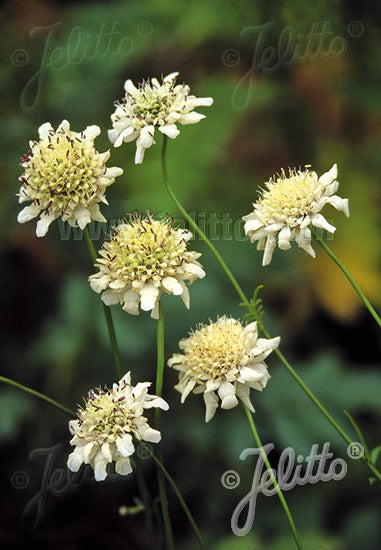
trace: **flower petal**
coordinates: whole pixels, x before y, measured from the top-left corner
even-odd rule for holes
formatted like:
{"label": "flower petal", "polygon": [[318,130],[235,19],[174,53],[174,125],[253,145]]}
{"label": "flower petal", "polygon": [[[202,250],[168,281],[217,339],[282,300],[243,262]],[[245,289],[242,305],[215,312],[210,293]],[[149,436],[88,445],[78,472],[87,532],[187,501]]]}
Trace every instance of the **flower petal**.
{"label": "flower petal", "polygon": [[180,133],[175,124],[167,124],[164,126],[159,126],[159,131],[172,139],[176,138]]}
{"label": "flower petal", "polygon": [[324,185],[322,186],[327,186],[331,184],[333,181],[337,179],[338,172],[337,168],[337,164],[334,164],[330,170],[321,176],[320,175],[319,181]]}
{"label": "flower petal", "polygon": [[41,207],[36,205],[25,206],[18,214],[17,221],[20,223],[24,223],[38,216],[41,211]]}
{"label": "flower petal", "polygon": [[218,407],[218,399],[215,393],[213,392],[204,392],[203,396],[206,407],[205,422],[209,422],[213,417],[215,414],[215,412]]}
{"label": "flower petal", "polygon": [[124,458],[121,458],[116,461],[115,468],[116,473],[120,475],[125,476],[129,474],[133,471],[130,461],[128,457]]}
{"label": "flower petal", "polygon": [[131,455],[135,452],[135,448],[130,434],[126,434],[122,437],[118,437],[116,440],[116,445],[118,450],[123,457],[127,457]]}
{"label": "flower petal", "polygon": [[118,294],[112,290],[111,289],[103,292],[101,298],[103,302],[106,306],[116,305],[116,304],[120,303],[120,298]]}
{"label": "flower petal", "polygon": [[234,407],[238,404],[238,401],[235,394],[235,389],[234,385],[229,382],[223,382],[220,386],[218,390],[218,394],[221,399],[221,408],[226,409],[230,409]]}
{"label": "flower petal", "polygon": [[183,125],[188,125],[198,123],[198,122],[207,117],[204,115],[193,111],[191,112],[183,115],[179,118],[178,122]]}
{"label": "flower petal", "polygon": [[141,307],[144,311],[148,311],[153,309],[156,305],[160,293],[158,288],[151,283],[144,285],[140,292],[141,297],[140,302]]}
{"label": "flower petal", "polygon": [[79,469],[83,462],[82,456],[76,451],[73,451],[69,456],[67,462],[67,466],[70,471],[75,472],[79,471]]}
{"label": "flower petal", "polygon": [[42,212],[40,219],[37,223],[36,232],[37,237],[41,237],[45,236],[48,230],[50,225],[56,218],[54,214],[52,213],[47,215],[45,211],[43,214]]}

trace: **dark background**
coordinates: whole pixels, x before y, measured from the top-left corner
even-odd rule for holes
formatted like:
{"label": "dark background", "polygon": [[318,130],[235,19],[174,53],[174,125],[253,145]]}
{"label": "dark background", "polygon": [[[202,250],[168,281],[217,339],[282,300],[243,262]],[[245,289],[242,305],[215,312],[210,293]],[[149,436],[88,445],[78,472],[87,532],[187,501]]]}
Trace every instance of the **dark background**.
{"label": "dark background", "polygon": [[[168,146],[169,179],[188,211],[196,211],[199,221],[228,216],[235,233],[218,227],[214,242],[249,295],[261,283],[268,331],[282,337],[282,349],[299,373],[351,436],[357,438],[342,411],[347,408],[361,428],[371,449],[380,443],[380,341],[378,328],[334,263],[319,249],[315,261],[295,246],[287,253],[276,249],[271,266],[261,268],[261,255],[242,235],[241,216],[249,213],[260,185],[281,168],[312,166],[321,175],[337,162],[340,185],[338,195],[349,198],[350,219],[328,206],[324,214],[338,229],[330,244],[376,307],[380,308],[380,195],[381,133],[380,5],[376,2],[328,1],[213,1],[46,2],[34,1],[2,2],[1,15],[2,57],[0,90],[2,111],[0,190],[1,374],[44,393],[73,409],[90,388],[116,380],[99,298],[89,287],[86,279],[93,271],[84,242],[56,221],[42,240],[35,236],[36,221],[17,225],[20,160],[41,124],[48,121],[55,127],[66,117],[77,132],[94,123],[103,129],[95,144],[101,153],[111,147],[106,136],[114,101],[123,95],[123,83],[180,71],[179,81],[188,83],[196,97],[213,96],[214,106],[200,109],[208,117],[195,126],[181,127],[181,135]],[[142,550],[148,547],[143,514],[123,517],[118,514],[119,506],[133,506],[138,492],[135,476],[97,484],[86,479],[71,488],[59,477],[70,449],[66,414],[3,383],[0,388],[1,547],[74,549],[112,547]],[[232,536],[229,520],[238,502],[250,489],[255,463],[238,461],[241,450],[255,446],[241,408],[218,412],[210,424],[205,424],[203,399],[192,394],[181,407],[174,370],[165,370],[164,395],[171,407],[163,416],[165,462],[184,495],[211,550],[246,549],[286,550],[295,548],[278,498],[259,496],[253,530],[244,538]],[[276,445],[270,456],[274,466],[284,448],[291,446],[297,455],[307,456],[313,444],[329,442],[334,456],[346,459],[349,471],[343,480],[296,487],[285,494],[307,550],[380,550],[379,496],[363,465],[347,457],[345,444],[308,399],[274,356],[268,359],[272,377],[264,393],[252,392],[257,427],[263,442]],[[201,252],[207,278],[192,285],[190,311],[174,296],[165,296],[167,359],[177,350],[177,343],[198,323],[223,314],[244,317],[233,288],[204,244],[197,238],[190,245]],[[148,150],[142,166],[134,166],[135,142],[112,150],[108,165],[123,167],[124,173],[107,192],[110,206],[101,209],[109,220],[135,209],[179,215],[163,187],[160,169],[160,135],[157,145]],[[155,380],[155,322],[145,312],[136,318],[113,306],[124,369],[132,371],[133,382]],[[175,497],[170,493],[170,508],[177,548],[194,549],[198,545]],[[231,492],[221,486],[221,475],[230,468],[239,472],[242,484]],[[157,494],[155,467],[149,459],[143,461],[144,473],[153,496]],[[38,508],[37,494],[44,483],[50,490]],[[291,55],[283,50],[288,39]]]}

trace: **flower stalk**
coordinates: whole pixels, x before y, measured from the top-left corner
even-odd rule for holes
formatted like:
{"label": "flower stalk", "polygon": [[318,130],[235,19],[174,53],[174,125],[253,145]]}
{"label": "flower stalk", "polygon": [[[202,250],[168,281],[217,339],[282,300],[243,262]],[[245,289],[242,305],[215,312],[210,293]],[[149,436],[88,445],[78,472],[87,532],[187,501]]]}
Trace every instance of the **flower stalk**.
{"label": "flower stalk", "polygon": [[257,431],[252,414],[248,408],[243,404],[244,410],[249,423],[250,428],[265,465],[278,496],[280,500],[288,521],[295,540],[296,545],[299,550],[303,550],[295,524],[288,506],[283,494],[276,479],[273,468],[272,469],[265,452]]}
{"label": "flower stalk", "polygon": [[[160,303],[159,310],[159,317],[157,323],[157,359],[156,382],[155,391],[157,396],[161,397],[162,393],[164,370],[165,351],[164,342],[164,316],[162,307]],[[163,471],[160,467],[158,470],[158,480],[160,500],[165,532],[167,546],[168,550],[174,550],[175,548],[172,531],[168,507],[168,501]],[[156,429],[160,431],[161,423],[161,416],[160,411],[156,408],[155,415],[155,423]],[[159,445],[159,458],[162,464],[163,462],[163,446],[161,442]]]}
{"label": "flower stalk", "polygon": [[[104,313],[108,330],[110,342],[116,370],[116,374],[119,380],[122,374],[122,370],[119,351],[117,343],[116,334],[111,312],[110,307],[107,306],[102,302],[103,311]],[[84,230],[85,239],[90,254],[91,260],[95,263],[97,259],[97,255],[93,244],[87,226]]]}
{"label": "flower stalk", "polygon": [[46,402],[67,414],[72,417],[76,417],[73,411],[51,398],[42,393],[32,389],[6,377],[0,376],[0,381],[13,386],[42,400]]}
{"label": "flower stalk", "polygon": [[206,550],[201,534],[193,517],[181,493],[172,477],[167,470],[160,459],[158,459],[148,446],[141,442],[139,443],[145,451],[151,456],[171,486],[181,505],[194,531],[199,544],[201,550]]}
{"label": "flower stalk", "polygon": [[381,328],[381,319],[373,307],[360,288],[351,275],[348,270],[328,246],[316,233],[312,228],[312,234],[315,239],[322,248],[341,270],[352,286],[360,298],[363,303],[366,307],[375,320],[379,327]]}
{"label": "flower stalk", "polygon": [[[176,196],[168,181],[168,176],[166,162],[166,149],[167,143],[166,136],[163,136],[161,159],[163,180],[166,188],[178,208],[193,228],[205,242],[214,255],[234,287],[241,301],[241,305],[247,308],[250,313],[254,314],[260,328],[265,337],[270,338],[269,334],[265,329],[259,315],[258,316],[254,305],[250,303],[238,282],[225,262],[206,235],[198,226],[196,222],[190,217]],[[351,444],[352,440],[340,427],[309,388],[305,384],[286,359],[278,348],[275,353],[292,376],[306,394],[335,429],[347,443]],[[381,474],[369,460],[363,455],[361,459],[376,477],[378,481],[381,481]]]}

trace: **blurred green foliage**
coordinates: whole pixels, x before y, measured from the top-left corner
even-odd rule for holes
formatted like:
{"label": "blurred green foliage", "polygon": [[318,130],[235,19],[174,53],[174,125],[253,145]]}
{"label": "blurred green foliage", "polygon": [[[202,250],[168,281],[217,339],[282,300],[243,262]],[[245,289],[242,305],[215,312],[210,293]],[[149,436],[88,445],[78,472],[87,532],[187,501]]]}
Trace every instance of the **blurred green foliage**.
{"label": "blurred green foliage", "polygon": [[[381,117],[380,96],[381,13],[377,2],[356,3],[348,0],[294,3],[288,1],[176,2],[172,0],[66,3],[22,0],[5,3],[1,16],[3,43],[0,73],[2,108],[0,195],[0,276],[4,298],[0,316],[3,339],[2,374],[45,393],[74,408],[90,388],[116,379],[99,297],[88,288],[87,278],[93,271],[82,239],[64,239],[62,227],[55,222],[44,239],[34,237],[35,221],[21,226],[16,223],[19,161],[42,123],[50,121],[55,128],[66,117],[75,131],[97,123],[103,132],[96,142],[99,152],[111,148],[107,135],[114,101],[123,96],[123,83],[128,77],[136,81],[177,71],[197,97],[212,96],[215,102],[199,125],[182,127],[180,136],[168,145],[169,179],[187,210],[206,220],[228,214],[236,231],[228,240],[220,223],[214,242],[249,296],[262,283],[267,330],[282,337],[282,347],[308,385],[348,431],[354,433],[341,409],[348,409],[363,430],[370,448],[379,444],[381,415],[379,358],[381,349],[377,330],[339,271],[318,251],[314,261],[299,249],[276,251],[270,268],[261,268],[261,255],[242,235],[241,216],[248,213],[262,183],[282,168],[312,165],[320,175],[338,163],[341,196],[349,198],[350,219],[329,211],[338,230],[331,245],[377,307],[381,306],[380,247],[380,211]],[[205,426],[202,399],[191,395],[182,406],[174,389],[176,373],[165,371],[164,396],[171,404],[163,429],[167,465],[182,490],[211,548],[287,550],[294,545],[277,498],[261,497],[252,532],[241,539],[230,534],[230,517],[236,505],[250,488],[253,470],[237,458],[244,448],[254,446],[242,410],[218,411],[212,422]],[[272,377],[266,390],[253,396],[257,424],[263,442],[275,442],[274,461],[285,446],[306,457],[313,443],[331,442],[333,453],[347,460],[349,472],[344,480],[296,488],[286,495],[307,550],[379,550],[381,541],[376,488],[368,486],[366,469],[346,456],[344,444],[274,357],[269,360]],[[63,441],[62,464],[69,452],[67,422],[62,414],[4,387],[0,393],[2,467],[8,481],[2,509],[8,521],[7,494],[15,511],[0,539],[4,545],[21,540],[19,521],[26,499],[8,483],[15,469],[34,467],[32,478],[39,479],[38,467],[27,462],[30,450]],[[177,344],[195,325],[222,314],[244,316],[237,297],[205,245],[196,237],[191,246],[200,251],[207,278],[192,285],[190,311],[172,296],[164,296],[167,357],[178,350]],[[121,166],[125,173],[108,191],[109,206],[102,211],[114,221],[132,209],[168,212],[182,223],[163,188],[160,169],[160,136],[157,144],[147,151],[143,165],[134,166],[135,143],[111,150],[110,166]],[[77,514],[84,518],[95,500],[113,523],[115,545],[128,538],[131,548],[146,548],[144,536],[134,537],[142,524],[116,515],[117,507],[108,509],[109,495],[121,504],[132,501],[126,485],[104,484],[48,501],[45,521],[33,535],[42,547],[72,548],[56,535],[64,528],[55,522],[59,514],[75,510],[78,502],[86,503]],[[132,371],[133,382],[155,379],[155,322],[143,313],[136,318],[112,307],[124,368]],[[175,499],[170,497],[179,548],[195,548],[193,538]],[[221,486],[221,474],[231,468],[241,472],[241,488],[229,492]],[[292,51],[305,55],[288,62],[279,39],[293,33]],[[335,36],[345,47],[340,55],[327,54]],[[259,68],[265,56],[276,55],[268,71]],[[78,542],[81,527],[72,516],[73,540]],[[307,55],[308,34],[314,30],[318,35]],[[266,29],[262,48],[258,43],[258,33]],[[103,535],[94,527],[94,540]]]}

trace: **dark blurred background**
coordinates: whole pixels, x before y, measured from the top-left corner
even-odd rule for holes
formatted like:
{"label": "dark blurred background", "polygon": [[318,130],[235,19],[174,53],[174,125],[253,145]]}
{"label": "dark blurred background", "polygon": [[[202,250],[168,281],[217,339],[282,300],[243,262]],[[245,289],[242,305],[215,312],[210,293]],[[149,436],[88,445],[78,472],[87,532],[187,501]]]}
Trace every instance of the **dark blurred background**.
{"label": "dark blurred background", "polygon": [[[42,123],[49,121],[55,127],[66,118],[75,132],[95,123],[103,130],[95,145],[102,152],[110,148],[107,136],[114,101],[123,96],[123,82],[130,77],[136,82],[177,70],[196,96],[213,96],[215,105],[201,110],[208,117],[195,126],[181,127],[181,135],[168,146],[169,178],[187,210],[195,213],[249,295],[261,283],[268,331],[282,337],[282,349],[300,374],[353,438],[357,438],[342,410],[348,409],[365,434],[370,449],[380,444],[381,399],[380,341],[378,328],[336,265],[318,249],[315,261],[295,246],[288,252],[276,250],[270,267],[261,268],[261,254],[243,236],[241,216],[249,213],[260,185],[281,168],[312,166],[320,175],[338,163],[340,187],[338,195],[349,198],[350,219],[328,206],[324,212],[338,230],[329,243],[377,308],[381,307],[380,249],[381,79],[381,6],[378,2],[330,1],[203,1],[53,2],[18,0],[1,3],[1,98],[2,112],[0,190],[1,374],[45,393],[73,409],[90,388],[116,380],[99,298],[86,282],[93,270],[84,241],[60,223],[53,223],[46,238],[35,237],[36,220],[23,225],[17,224],[20,159]],[[59,477],[70,450],[66,415],[29,395],[2,384],[0,388],[1,547],[74,549],[115,547],[142,550],[149,547],[142,514],[123,517],[117,513],[120,506],[133,506],[138,492],[134,475],[124,481],[82,482],[75,490]],[[295,548],[278,498],[259,496],[253,528],[246,537],[233,537],[229,520],[240,499],[250,490],[255,463],[239,461],[240,451],[254,445],[242,408],[218,412],[210,424],[205,424],[203,399],[191,394],[183,406],[174,388],[178,374],[167,368],[163,391],[172,408],[162,416],[166,465],[178,483],[206,539],[208,550],[286,550]],[[263,443],[274,442],[270,458],[275,466],[282,450],[289,446],[306,458],[313,443],[330,442],[332,453],[347,460],[348,472],[343,480],[296,487],[285,494],[307,550],[379,550],[381,545],[379,496],[363,465],[347,457],[345,444],[307,398],[274,355],[268,359],[272,377],[264,393],[252,392],[257,424]],[[165,296],[167,359],[178,350],[177,343],[198,323],[223,314],[244,317],[238,297],[208,249],[196,238],[191,247],[200,251],[207,277],[192,284],[190,311],[174,296]],[[108,191],[109,206],[101,209],[108,219],[116,219],[132,209],[171,213],[181,224],[178,212],[163,188],[160,169],[160,135],[156,145],[147,151],[143,165],[134,166],[135,142],[112,150],[108,166],[122,166],[125,172]],[[155,322],[145,312],[135,318],[113,306],[124,370],[132,370],[133,383],[155,380]],[[176,498],[170,493],[170,506],[177,548],[187,550],[198,546]],[[240,487],[230,491],[221,486],[221,475],[230,468],[241,475]],[[142,464],[153,497],[157,494],[155,467],[149,459]],[[214,230],[213,219],[224,220]]]}

